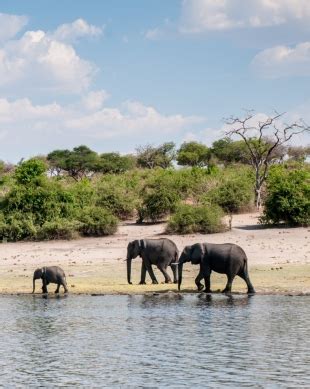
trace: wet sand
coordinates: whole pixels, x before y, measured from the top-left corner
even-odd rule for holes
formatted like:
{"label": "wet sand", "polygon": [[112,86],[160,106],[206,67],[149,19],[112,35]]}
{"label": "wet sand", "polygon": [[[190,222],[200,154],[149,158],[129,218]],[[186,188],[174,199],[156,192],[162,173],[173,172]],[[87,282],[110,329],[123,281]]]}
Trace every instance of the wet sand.
{"label": "wet sand", "polygon": [[[32,289],[32,275],[35,268],[50,265],[59,265],[65,270],[70,293],[105,294],[134,294],[160,292],[177,291],[177,286],[173,284],[162,284],[163,278],[162,274],[154,267],[154,271],[159,282],[158,286],[151,284],[147,276],[147,285],[139,286],[141,258],[133,260],[132,277],[133,285],[128,285],[126,277],[126,249],[128,242],[134,239],[168,237],[176,243],[180,251],[185,245],[200,242],[225,243],[229,242],[239,244],[247,254],[251,281],[258,293],[310,294],[310,228],[262,228],[257,222],[258,214],[253,214],[234,215],[232,223],[232,230],[224,233],[208,235],[199,234],[181,235],[163,235],[165,224],[145,225],[137,225],[133,222],[123,223],[114,236],[99,238],[87,238],[69,241],[6,243],[0,245],[0,293],[7,294],[30,293]],[[185,264],[184,271],[182,290],[192,292],[196,290],[194,279],[199,270],[197,266]],[[211,289],[216,291],[224,288],[226,281],[225,276],[212,273],[211,282]],[[233,292],[246,292],[246,284],[237,276],[233,285]],[[37,279],[36,292],[41,293],[41,282]],[[56,285],[50,284],[48,288],[50,293],[56,289]]]}

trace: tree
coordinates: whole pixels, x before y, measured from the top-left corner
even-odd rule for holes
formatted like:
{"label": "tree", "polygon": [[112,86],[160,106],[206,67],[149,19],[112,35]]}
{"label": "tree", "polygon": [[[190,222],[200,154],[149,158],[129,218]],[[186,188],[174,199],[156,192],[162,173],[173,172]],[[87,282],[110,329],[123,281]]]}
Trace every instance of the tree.
{"label": "tree", "polygon": [[118,153],[112,152],[110,153],[105,153],[101,154],[98,162],[98,166],[97,170],[103,173],[112,173],[119,174],[134,168],[136,164],[135,156],[129,155],[122,156]]}
{"label": "tree", "polygon": [[288,156],[290,160],[302,162],[306,160],[310,155],[310,146],[302,147],[304,146],[290,146],[287,151]]}
{"label": "tree", "polygon": [[21,163],[16,169],[14,175],[16,180],[18,184],[26,185],[37,180],[39,178],[43,177],[47,169],[47,167],[43,160],[33,158]]}
{"label": "tree", "polygon": [[261,192],[268,175],[270,166],[275,160],[279,159],[284,152],[284,149],[288,142],[296,135],[305,132],[309,132],[309,127],[301,120],[290,123],[281,123],[280,120],[285,113],[276,113],[257,122],[253,111],[247,111],[245,117],[241,118],[232,116],[225,120],[229,128],[225,134],[230,137],[234,135],[240,136],[244,142],[250,154],[250,164],[253,168],[255,173],[255,204],[258,209],[261,204]]}
{"label": "tree", "polygon": [[177,161],[178,165],[184,166],[188,166],[195,167],[193,166],[202,167],[208,164],[210,157],[210,151],[208,147],[201,143],[193,141],[189,142],[184,142],[181,146],[177,153]]}
{"label": "tree", "polygon": [[156,167],[160,167],[164,169],[168,168],[172,166],[172,162],[175,157],[175,144],[172,142],[167,142],[157,147],[151,146],[153,145],[140,146],[136,149],[137,155],[137,163],[139,167],[145,168],[152,169]]}
{"label": "tree", "polygon": [[97,153],[93,151],[85,145],[80,145],[82,146],[75,147],[72,151],[68,150],[56,150],[48,154],[47,159],[50,165],[58,175],[63,171],[68,172],[66,173],[77,181],[98,169],[98,157]]}
{"label": "tree", "polygon": [[250,154],[248,149],[243,141],[233,141],[230,137],[226,137],[213,142],[211,151],[212,155],[216,157],[219,161],[225,164],[235,163],[239,163],[250,164]]}

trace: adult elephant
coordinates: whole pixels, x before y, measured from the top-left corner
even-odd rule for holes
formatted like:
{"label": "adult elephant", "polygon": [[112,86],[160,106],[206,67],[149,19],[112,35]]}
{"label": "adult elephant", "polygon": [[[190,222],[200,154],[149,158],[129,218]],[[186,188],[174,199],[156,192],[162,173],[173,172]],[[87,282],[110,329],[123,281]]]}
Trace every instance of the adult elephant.
{"label": "adult elephant", "polygon": [[60,286],[64,286],[64,292],[67,293],[68,291],[66,280],[66,277],[64,272],[60,267],[56,266],[48,266],[50,267],[45,267],[39,268],[34,271],[33,278],[33,294],[35,291],[35,281],[38,279],[42,279],[42,293],[47,293],[47,287],[50,283],[54,283],[58,285],[57,286],[55,293],[59,293],[59,290]]}
{"label": "adult elephant", "polygon": [[153,272],[152,265],[156,265],[163,275],[165,279],[165,283],[172,283],[171,279],[167,271],[167,267],[170,266],[173,272],[174,283],[177,283],[177,268],[171,264],[178,262],[178,249],[174,242],[166,238],[162,238],[160,239],[149,239],[135,240],[129,243],[127,249],[127,280],[129,284],[132,284],[131,279],[131,268],[132,260],[138,256],[142,257],[141,275],[140,284],[145,284],[146,272],[148,271],[153,284],[159,284]]}
{"label": "adult elephant", "polygon": [[232,283],[236,275],[242,278],[247,283],[248,293],[256,293],[248,275],[247,257],[243,249],[239,245],[228,243],[222,244],[198,243],[185,247],[179,259],[178,267],[179,273],[178,287],[180,291],[182,279],[183,264],[187,262],[194,264],[200,265],[200,270],[198,275],[195,280],[198,290],[202,290],[203,288],[201,281],[204,277],[205,285],[205,292],[211,292],[210,287],[210,280],[211,272],[213,271],[227,275],[227,283],[223,293],[231,293]]}

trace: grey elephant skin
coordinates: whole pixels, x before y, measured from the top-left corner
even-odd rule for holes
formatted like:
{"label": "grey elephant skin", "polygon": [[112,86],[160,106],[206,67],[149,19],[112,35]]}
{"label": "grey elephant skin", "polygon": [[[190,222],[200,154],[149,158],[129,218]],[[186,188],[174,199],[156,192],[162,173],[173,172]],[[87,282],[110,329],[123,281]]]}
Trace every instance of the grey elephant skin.
{"label": "grey elephant skin", "polygon": [[255,293],[254,288],[249,278],[247,261],[247,257],[243,249],[239,245],[228,243],[223,244],[197,243],[190,246],[186,246],[180,256],[178,265],[179,275],[178,287],[180,291],[182,280],[183,263],[190,262],[193,264],[200,265],[200,270],[195,282],[199,291],[203,289],[203,284],[200,282],[203,278],[205,282],[205,292],[211,292],[210,286],[210,280],[211,272],[213,271],[227,275],[227,283],[223,293],[231,293],[232,283],[236,275],[242,278],[247,283],[248,293]]}
{"label": "grey elephant skin", "polygon": [[172,265],[172,264],[177,262],[179,253],[177,246],[174,242],[166,238],[159,239],[149,239],[135,240],[129,243],[127,249],[127,280],[129,284],[132,284],[131,279],[131,270],[132,260],[138,256],[142,257],[141,275],[140,284],[145,284],[146,272],[148,272],[152,280],[153,285],[158,283],[151,266],[155,264],[164,276],[166,283],[172,283],[171,279],[167,271],[167,267],[170,266],[172,270],[173,274],[174,283],[177,283],[177,267]]}
{"label": "grey elephant skin", "polygon": [[63,286],[65,294],[66,292],[67,294],[68,290],[66,281],[66,277],[64,272],[60,267],[56,266],[51,266],[47,267],[44,267],[36,269],[33,276],[33,294],[35,291],[35,281],[38,279],[42,279],[42,293],[47,293],[47,286],[51,283],[57,284],[57,289],[56,287],[55,293],[59,293],[59,290],[60,286]]}

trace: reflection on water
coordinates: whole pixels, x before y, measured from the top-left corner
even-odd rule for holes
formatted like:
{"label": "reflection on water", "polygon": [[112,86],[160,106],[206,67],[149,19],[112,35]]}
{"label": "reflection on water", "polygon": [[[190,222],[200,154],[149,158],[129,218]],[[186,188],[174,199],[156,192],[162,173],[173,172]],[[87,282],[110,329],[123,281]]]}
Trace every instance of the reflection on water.
{"label": "reflection on water", "polygon": [[150,296],[73,296],[44,299],[40,296],[0,297],[1,336],[0,341],[0,386],[11,387],[100,387],[190,388],[195,387],[297,387],[310,387],[309,371],[310,355],[309,324],[310,318],[309,297],[265,296],[230,296],[197,294],[193,295],[169,294]]}

